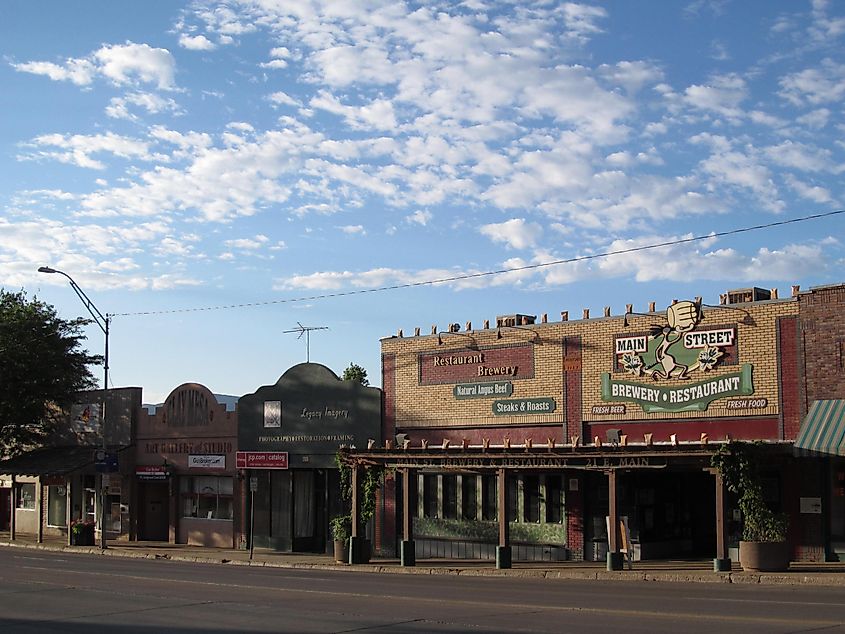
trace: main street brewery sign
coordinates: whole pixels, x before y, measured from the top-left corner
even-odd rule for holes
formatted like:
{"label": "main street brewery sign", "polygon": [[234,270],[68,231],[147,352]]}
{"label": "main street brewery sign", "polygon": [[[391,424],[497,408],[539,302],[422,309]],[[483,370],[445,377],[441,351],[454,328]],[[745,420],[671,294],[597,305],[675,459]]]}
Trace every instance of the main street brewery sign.
{"label": "main street brewery sign", "polygon": [[696,375],[707,376],[725,356],[726,349],[735,345],[736,331],[735,327],[704,330],[695,330],[702,318],[698,304],[690,301],[680,301],[667,308],[667,325],[655,325],[648,334],[615,338],[614,351],[618,363],[624,371],[634,377],[651,379],[648,383],[626,380],[612,380],[610,372],[602,375],[601,397],[604,402],[635,402],[647,413],[664,412],[705,411],[712,401],[726,397],[751,395],[754,391],[751,364],[743,364],[738,371],[688,384]]}

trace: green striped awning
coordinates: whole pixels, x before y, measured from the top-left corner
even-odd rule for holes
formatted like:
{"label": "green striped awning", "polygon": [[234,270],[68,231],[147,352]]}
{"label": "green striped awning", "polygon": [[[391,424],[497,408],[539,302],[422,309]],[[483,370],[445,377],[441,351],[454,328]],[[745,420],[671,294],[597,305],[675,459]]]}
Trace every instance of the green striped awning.
{"label": "green striped awning", "polygon": [[845,400],[822,400],[814,401],[804,421],[800,432],[794,445],[799,455],[825,454],[845,456]]}

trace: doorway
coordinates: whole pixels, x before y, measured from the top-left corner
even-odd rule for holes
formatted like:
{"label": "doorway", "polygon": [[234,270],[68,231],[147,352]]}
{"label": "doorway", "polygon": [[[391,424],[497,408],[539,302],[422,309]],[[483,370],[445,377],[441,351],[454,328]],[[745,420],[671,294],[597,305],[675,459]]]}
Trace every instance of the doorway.
{"label": "doorway", "polygon": [[140,504],[142,511],[139,529],[139,538],[143,541],[169,541],[169,530],[170,526],[169,507],[170,498],[169,493],[169,483],[146,483],[140,487]]}

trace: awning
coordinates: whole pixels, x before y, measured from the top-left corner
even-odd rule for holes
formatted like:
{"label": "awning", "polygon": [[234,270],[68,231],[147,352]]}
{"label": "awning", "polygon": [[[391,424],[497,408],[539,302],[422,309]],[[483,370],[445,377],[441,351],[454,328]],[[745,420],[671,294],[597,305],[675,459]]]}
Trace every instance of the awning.
{"label": "awning", "polygon": [[800,432],[794,444],[797,455],[816,455],[821,454],[845,456],[845,400],[821,400],[814,401],[804,421]]}
{"label": "awning", "polygon": [[93,467],[95,460],[94,447],[88,446],[74,446],[72,447],[53,447],[34,450],[4,461],[0,461],[0,474],[8,474],[34,476],[58,476],[67,474],[89,466]]}

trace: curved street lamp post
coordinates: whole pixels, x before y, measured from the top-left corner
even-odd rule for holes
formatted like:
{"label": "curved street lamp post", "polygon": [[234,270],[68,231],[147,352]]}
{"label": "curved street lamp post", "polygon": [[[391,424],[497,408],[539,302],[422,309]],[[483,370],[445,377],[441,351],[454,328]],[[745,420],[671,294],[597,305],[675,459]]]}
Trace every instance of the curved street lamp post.
{"label": "curved street lamp post", "polygon": [[[103,395],[101,409],[100,433],[101,437],[101,448],[104,459],[107,455],[106,426],[106,406],[108,391],[109,352],[109,325],[111,316],[107,313],[103,315],[71,276],[64,272],[47,266],[42,266],[37,269],[41,273],[62,275],[69,281],[70,285],[87,309],[94,321],[104,334],[105,338],[104,361],[104,372]],[[103,473],[99,477],[100,527],[100,549],[107,549],[106,532],[106,491],[103,485]]]}

